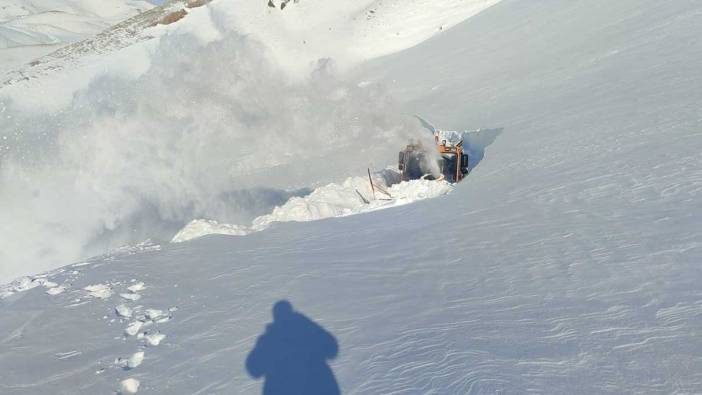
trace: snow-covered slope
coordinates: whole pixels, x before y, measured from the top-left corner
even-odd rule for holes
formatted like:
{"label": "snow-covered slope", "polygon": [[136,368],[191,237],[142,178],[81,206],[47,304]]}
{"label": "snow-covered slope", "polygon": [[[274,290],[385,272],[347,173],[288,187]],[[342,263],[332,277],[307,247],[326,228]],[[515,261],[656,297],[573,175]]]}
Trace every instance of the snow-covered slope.
{"label": "snow-covered slope", "polygon": [[362,61],[393,53],[415,45],[469,18],[498,3],[501,0],[367,0],[347,2],[309,0],[296,3],[280,12],[261,7],[255,2],[240,2],[236,8],[230,8],[224,14],[229,22],[236,25],[242,33],[250,34],[271,48],[271,55],[290,72],[294,71],[304,75],[319,58],[333,58],[341,68],[348,68]]}
{"label": "snow-covered slope", "polygon": [[[0,390],[4,393],[100,393],[118,390],[123,379],[138,379],[140,393],[258,393],[263,383],[247,374],[247,358],[272,319],[271,308],[283,299],[326,330],[339,346],[325,355],[342,393],[699,393],[702,389],[702,293],[699,286],[702,275],[702,198],[702,96],[698,90],[702,77],[696,67],[702,59],[701,26],[702,4],[693,0],[589,0],[537,2],[506,0],[425,42],[350,71],[366,87],[376,80],[388,84],[391,95],[403,101],[397,107],[420,112],[438,124],[457,129],[469,127],[502,128],[467,180],[446,197],[360,215],[309,222],[280,224],[247,236],[214,236],[177,244],[136,246],[17,286],[28,291],[11,294],[0,301],[0,314],[14,318],[0,321]],[[259,345],[278,330],[290,336],[300,335],[292,320],[278,319]],[[172,166],[169,149],[153,144],[153,155]],[[276,90],[299,99],[317,91]],[[294,353],[286,360],[294,371],[305,365]],[[295,339],[311,348],[320,347],[318,337]],[[97,162],[88,162],[79,174],[121,174],[89,172]],[[282,341],[268,353],[284,353],[290,347]],[[163,172],[155,180],[166,185],[174,173]],[[129,145],[128,158],[141,158],[136,145]],[[284,108],[275,106],[288,125],[293,125]],[[241,68],[221,70],[249,77]],[[266,120],[259,129],[264,131],[277,125]],[[202,69],[188,67],[189,75],[201,75]],[[169,127],[193,121],[185,116]],[[251,69],[266,62],[241,63]],[[96,142],[112,143],[104,133]],[[157,63],[157,71],[174,71]]]}
{"label": "snow-covered slope", "polygon": [[[43,101],[54,102],[58,100],[52,96],[71,96],[77,89],[84,88],[93,78],[109,69],[124,70],[144,56],[139,50],[139,44],[169,32],[164,26],[180,21],[196,8],[208,3],[210,0],[171,0],[155,8],[147,3],[135,3],[146,6],[109,20],[101,24],[92,23],[94,30],[82,35],[73,35],[71,39],[49,47],[21,46],[7,49],[20,54],[35,53],[47,54],[40,57],[36,56],[27,64],[10,67],[0,83],[0,89],[5,89],[2,94],[13,96],[25,91],[32,91],[36,89],[47,89],[47,84],[52,85],[50,98]],[[113,56],[108,55],[136,45],[136,52]],[[78,37],[88,37],[79,41]],[[148,11],[141,12],[142,8]]]}
{"label": "snow-covered slope", "polygon": [[[0,204],[14,208],[0,227],[0,234],[22,234],[19,240],[0,236],[0,260],[11,263],[0,268],[0,279],[49,269],[126,244],[150,238],[169,240],[189,221],[200,218],[241,225],[270,212],[290,190],[314,187],[365,173],[367,168],[380,169],[394,163],[397,149],[410,138],[429,137],[378,85],[345,81],[338,72],[362,61],[357,57],[328,59],[349,43],[361,42],[359,36],[329,32],[326,22],[341,30],[383,32],[373,21],[347,15],[348,9],[321,0],[294,3],[283,11],[253,2],[215,2],[203,8],[201,2],[175,0],[126,21],[94,37],[71,45],[37,60],[34,66],[14,72],[0,93],[0,108],[6,115],[0,149],[5,158],[0,169]],[[439,29],[419,29],[412,23],[412,42],[401,40],[392,45],[383,40],[378,53],[386,54],[438,33]],[[427,3],[398,14],[397,18],[423,10],[429,26],[441,19],[444,8]],[[495,3],[475,0],[462,3],[464,16]],[[294,37],[318,36],[321,44],[308,47]],[[182,12],[188,16],[169,25],[157,22]],[[264,197],[261,189],[277,191]],[[366,6],[381,7],[369,0]],[[296,54],[307,47],[304,57]]]}
{"label": "snow-covered slope", "polygon": [[138,0],[79,1],[75,0],[1,0],[0,5],[0,75],[34,59],[67,44],[85,39],[121,21],[154,7],[147,2]]}

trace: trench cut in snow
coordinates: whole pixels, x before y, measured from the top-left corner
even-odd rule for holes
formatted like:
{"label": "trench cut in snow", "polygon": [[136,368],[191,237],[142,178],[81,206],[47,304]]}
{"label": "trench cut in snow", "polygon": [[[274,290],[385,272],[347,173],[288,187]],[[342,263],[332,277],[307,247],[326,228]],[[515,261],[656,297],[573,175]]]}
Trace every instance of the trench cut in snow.
{"label": "trench cut in snow", "polygon": [[306,196],[292,198],[281,206],[275,207],[272,213],[255,218],[250,226],[232,225],[204,219],[193,220],[173,237],[172,242],[177,243],[186,241],[212,234],[217,234],[241,236],[266,229],[272,224],[278,222],[304,222],[363,213],[407,204],[426,199],[445,195],[453,191],[453,186],[446,181],[415,180],[399,182],[400,175],[393,170],[386,170],[374,174],[373,181],[374,187],[371,187],[369,178],[359,177],[348,178],[341,184],[330,184],[318,188]]}

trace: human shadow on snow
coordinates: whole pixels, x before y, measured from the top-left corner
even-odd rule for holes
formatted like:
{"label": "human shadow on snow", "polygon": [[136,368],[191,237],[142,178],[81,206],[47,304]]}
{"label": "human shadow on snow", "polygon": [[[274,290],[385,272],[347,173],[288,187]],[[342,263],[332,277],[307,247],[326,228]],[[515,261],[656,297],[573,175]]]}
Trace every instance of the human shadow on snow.
{"label": "human shadow on snow", "polygon": [[249,375],[257,379],[264,376],[263,395],[277,395],[281,394],[298,395],[339,395],[340,391],[338,384],[328,362],[338,355],[338,344],[334,336],[309,318],[294,309],[288,300],[280,300],[273,305],[273,322],[267,325],[265,331],[258,339],[255,346],[246,359],[246,368]]}

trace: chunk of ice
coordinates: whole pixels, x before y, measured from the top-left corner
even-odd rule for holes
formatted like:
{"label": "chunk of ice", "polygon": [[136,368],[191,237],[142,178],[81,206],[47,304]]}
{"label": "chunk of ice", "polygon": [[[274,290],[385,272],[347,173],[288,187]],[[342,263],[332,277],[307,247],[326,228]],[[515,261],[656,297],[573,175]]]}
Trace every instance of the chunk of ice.
{"label": "chunk of ice", "polygon": [[133,378],[129,378],[122,381],[120,387],[120,392],[123,394],[133,394],[137,393],[140,385],[140,381],[136,379]]}
{"label": "chunk of ice", "polygon": [[135,322],[130,323],[124,331],[127,335],[132,336],[136,335],[141,329],[143,327],[143,323],[139,321],[135,321]]}
{"label": "chunk of ice", "polygon": [[112,292],[111,287],[107,284],[93,284],[95,285],[90,285],[83,288],[84,290],[88,291],[89,295],[98,298],[102,299],[106,299],[112,296]]}
{"label": "chunk of ice", "polygon": [[132,317],[132,309],[131,309],[127,306],[123,304],[121,304],[117,306],[116,305],[115,310],[116,312],[119,317],[128,318]]}

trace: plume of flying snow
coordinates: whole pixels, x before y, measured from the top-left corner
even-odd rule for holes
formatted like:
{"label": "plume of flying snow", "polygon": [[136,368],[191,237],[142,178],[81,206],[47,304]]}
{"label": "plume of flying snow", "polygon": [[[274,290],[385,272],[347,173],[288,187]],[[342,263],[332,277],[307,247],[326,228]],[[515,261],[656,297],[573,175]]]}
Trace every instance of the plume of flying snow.
{"label": "plume of flying snow", "polygon": [[150,65],[141,73],[105,73],[93,79],[87,87],[74,93],[72,100],[50,112],[18,103],[8,96],[0,97],[0,253],[0,283],[17,276],[54,268],[126,243],[138,242],[147,238],[169,239],[192,218],[207,218],[232,223],[244,223],[285,202],[289,197],[308,193],[307,187],[363,173],[367,166],[381,168],[395,160],[398,148],[409,139],[424,134],[410,118],[404,116],[379,86],[371,85],[350,85],[336,76],[332,59],[322,59],[304,80],[290,79],[260,43],[219,25],[214,18],[211,22],[219,33],[217,39],[203,40],[196,32],[185,30],[163,36],[150,51],[135,52],[150,57],[141,63]]}

